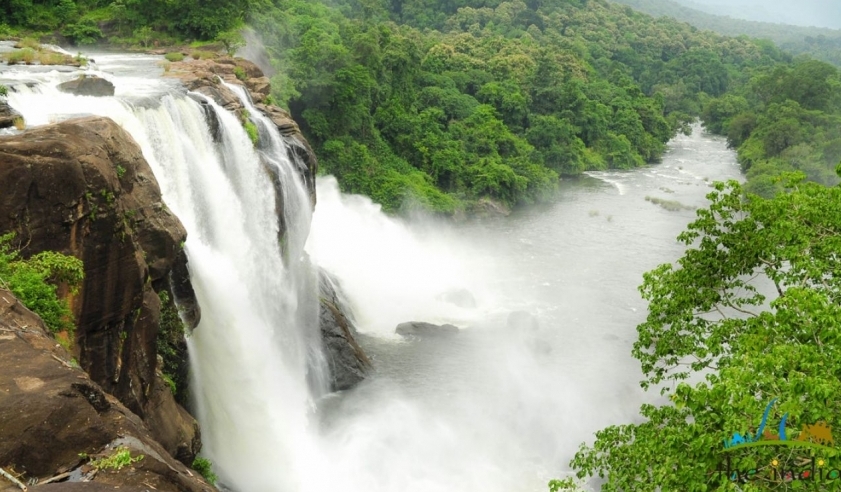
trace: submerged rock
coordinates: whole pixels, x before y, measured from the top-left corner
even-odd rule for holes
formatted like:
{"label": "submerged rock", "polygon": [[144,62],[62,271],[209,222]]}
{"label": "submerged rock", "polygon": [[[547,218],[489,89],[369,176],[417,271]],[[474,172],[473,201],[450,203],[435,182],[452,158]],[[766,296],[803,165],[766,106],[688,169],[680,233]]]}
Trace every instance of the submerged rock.
{"label": "submerged rock", "polygon": [[[128,448],[133,456],[143,455],[143,459],[119,470],[102,470],[92,478],[103,485],[85,484],[84,491],[113,490],[113,486],[120,486],[119,490],[209,491],[214,489],[172,456],[159,444],[142,420],[104,390],[73,362],[69,354],[48,335],[41,319],[22,305],[9,291],[0,288],[0,467],[20,475],[21,482],[40,481],[73,470],[83,471],[89,457],[111,456],[117,443]],[[57,484],[33,490],[75,491],[80,486]],[[0,477],[0,490],[6,490],[4,478]]]}
{"label": "submerged rock", "polygon": [[319,269],[319,297],[320,303],[319,322],[326,355],[331,375],[330,385],[333,392],[352,388],[366,377],[371,368],[371,363],[367,356],[356,341],[357,331],[354,324],[352,312],[344,300],[337,280],[324,270]]}
{"label": "submerged rock", "polygon": [[[170,276],[187,234],[182,225],[162,202],[158,184],[136,141],[109,118],[87,117],[33,129],[14,136],[0,137],[0,233],[17,232],[16,241],[26,246],[21,253],[26,257],[50,249],[83,259],[85,278],[78,292],[69,297],[76,320],[74,355],[93,381],[144,420],[168,452],[189,464],[199,449],[197,422],[173,401],[173,395],[163,388],[157,364],[157,339],[160,328],[161,303],[157,292],[169,291]],[[184,273],[175,279],[179,300],[193,292]],[[198,322],[198,309],[194,297],[193,321]]]}
{"label": "submerged rock", "polygon": [[83,75],[76,79],[62,83],[57,86],[59,90],[79,96],[109,97],[115,95],[115,86],[109,81],[97,76],[87,76]]}
{"label": "submerged rock", "polygon": [[405,337],[436,337],[451,336],[457,334],[459,330],[456,326],[450,324],[436,325],[431,323],[414,321],[399,324],[396,328],[396,333]]}

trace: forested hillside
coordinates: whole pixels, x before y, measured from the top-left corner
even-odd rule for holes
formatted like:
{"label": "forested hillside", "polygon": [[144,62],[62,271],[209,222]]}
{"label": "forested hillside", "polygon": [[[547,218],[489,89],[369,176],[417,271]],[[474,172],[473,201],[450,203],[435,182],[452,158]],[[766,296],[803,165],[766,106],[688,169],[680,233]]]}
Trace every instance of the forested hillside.
{"label": "forested hillside", "polygon": [[0,3],[0,35],[18,35],[25,34],[53,38],[57,34],[75,44],[90,44],[100,42],[147,45],[153,40],[161,42],[178,42],[186,39],[199,40],[210,40],[231,29],[241,26],[249,9],[255,4],[250,0],[5,0]]}
{"label": "forested hillside", "polygon": [[806,54],[817,59],[841,66],[841,31],[827,28],[806,27],[744,20],[721,15],[716,15],[698,10],[671,0],[613,0],[619,3],[628,5],[640,11],[656,16],[667,16],[686,22],[700,29],[708,30],[730,36],[746,35],[752,38],[771,40],[783,50],[795,55]]}
{"label": "forested hillside", "polygon": [[539,200],[552,190],[558,174],[575,174],[591,169],[630,168],[657,160],[669,139],[702,111],[707,101],[747,82],[752,72],[784,62],[788,58],[772,46],[700,32],[685,24],[651,17],[605,1],[506,2],[346,1],[335,5],[297,0],[283,0],[252,15],[251,21],[266,43],[278,70],[272,85],[279,104],[288,106],[316,148],[326,172],[337,175],[345,190],[369,194],[389,208],[398,208],[409,195],[445,212],[483,195],[511,204]]}
{"label": "forested hillside", "polygon": [[290,110],[320,157],[323,172],[336,175],[345,191],[368,194],[390,211],[417,204],[444,213],[453,213],[486,197],[510,206],[542,200],[552,194],[559,176],[609,168],[628,169],[657,161],[672,136],[703,115],[709,129],[728,136],[750,178],[749,188],[770,195],[776,188],[772,178],[782,170],[800,169],[819,182],[834,183],[833,165],[841,156],[839,74],[831,65],[807,60],[797,62],[768,42],[721,36],[666,18],[654,18],[606,0],[339,0],[331,2],[297,0],[173,1],[101,0],[17,0],[3,4],[6,21],[0,31],[59,32],[78,43],[90,41],[176,43],[218,38],[230,45],[233,32],[248,22],[264,40],[277,73],[272,80],[273,101]]}

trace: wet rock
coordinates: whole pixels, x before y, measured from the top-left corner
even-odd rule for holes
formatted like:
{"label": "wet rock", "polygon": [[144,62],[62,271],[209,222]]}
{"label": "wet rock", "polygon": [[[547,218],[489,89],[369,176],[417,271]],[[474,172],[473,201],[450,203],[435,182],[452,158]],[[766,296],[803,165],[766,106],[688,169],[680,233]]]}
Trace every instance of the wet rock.
{"label": "wet rock", "polygon": [[[289,158],[298,165],[298,170],[308,189],[312,206],[316,204],[315,187],[315,178],[318,167],[318,160],[306,139],[302,135],[297,124],[285,110],[276,106],[264,104],[270,93],[270,81],[255,63],[239,58],[222,57],[211,60],[185,60],[181,62],[172,63],[165,76],[179,79],[188,90],[196,92],[208,97],[227,110],[241,114],[244,108],[234,92],[224,85],[221,81],[242,86],[246,88],[256,108],[268,117],[277,127],[289,144]],[[244,80],[237,77],[237,73],[245,75]]]}
{"label": "wet rock", "polygon": [[3,99],[0,99],[0,129],[14,126],[17,119],[22,118],[22,116]]}
{"label": "wet rock", "polygon": [[[195,421],[185,421],[177,407],[152,399],[160,383],[157,363],[156,342],[160,324],[160,299],[156,292],[166,288],[187,232],[161,201],[161,194],[152,172],[133,138],[109,118],[88,117],[32,129],[15,136],[0,137],[0,233],[14,231],[26,257],[48,249],[73,255],[84,261],[85,279],[79,291],[69,297],[76,320],[74,355],[93,381],[144,420],[155,423],[177,421],[179,427],[152,425],[149,430],[173,453],[188,458],[198,452]],[[181,296],[191,290],[180,285]],[[173,400],[171,394],[155,398]],[[183,453],[184,445],[192,450],[188,453]]]}
{"label": "wet rock", "polygon": [[76,79],[62,83],[57,86],[59,90],[79,96],[85,96],[106,97],[115,95],[115,86],[109,81],[97,76],[87,76],[83,75]]}
{"label": "wet rock", "polygon": [[[146,490],[199,492],[214,490],[196,474],[168,454],[167,450],[155,441],[153,435],[139,417],[106,392],[72,361],[70,355],[48,334],[40,318],[26,308],[7,290],[0,289],[0,467],[21,474],[20,481],[43,480],[78,468],[88,461],[79,454],[93,457],[110,455],[117,442],[128,447],[133,456],[144,455],[143,459],[118,471],[101,471],[94,476],[94,483],[84,485],[84,491],[108,491],[119,485],[119,490]],[[82,485],[57,484],[35,487],[31,490],[77,491]],[[0,477],[0,490],[7,490],[6,483]]]}
{"label": "wet rock", "polygon": [[396,328],[396,333],[405,337],[418,337],[422,338],[431,337],[438,337],[451,336],[457,334],[459,330],[456,326],[450,324],[436,325],[431,323],[414,321],[399,324]]}
{"label": "wet rock", "polygon": [[352,312],[342,296],[338,281],[324,270],[319,269],[319,299],[320,303],[319,322],[326,355],[331,375],[330,385],[333,391],[345,390],[354,387],[366,377],[371,368],[371,363],[367,356],[356,341],[357,331],[354,324]]}
{"label": "wet rock", "polygon": [[474,308],[477,306],[475,298],[469,290],[465,289],[451,289],[437,296],[437,299],[454,305],[463,308]]}

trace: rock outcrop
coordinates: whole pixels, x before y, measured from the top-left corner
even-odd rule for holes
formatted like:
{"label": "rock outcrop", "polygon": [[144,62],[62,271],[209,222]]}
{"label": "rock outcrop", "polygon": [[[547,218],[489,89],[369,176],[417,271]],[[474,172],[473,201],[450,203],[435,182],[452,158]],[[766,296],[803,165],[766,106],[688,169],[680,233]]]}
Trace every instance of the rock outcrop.
{"label": "rock outcrop", "polygon": [[0,129],[14,126],[16,121],[22,116],[16,111],[2,98],[0,98]]}
{"label": "rock outcrop", "polygon": [[[77,479],[93,474],[93,484],[57,484],[36,487],[32,490],[87,491],[128,490],[188,491],[193,492],[214,490],[198,474],[171,457],[166,449],[156,442],[154,436],[139,418],[88,376],[61,346],[48,334],[41,319],[22,305],[9,291],[0,288],[0,467],[19,476],[20,482],[42,481],[75,470]],[[142,459],[120,470],[100,470],[95,473],[89,459],[112,454],[118,446],[127,448],[135,458],[143,454]],[[0,476],[0,491],[18,490]]]}
{"label": "rock outcrop", "polygon": [[76,79],[62,83],[57,86],[59,90],[79,96],[89,96],[102,97],[113,96],[115,93],[115,86],[109,81],[97,76],[89,76],[83,75]]}
{"label": "rock outcrop", "polygon": [[399,324],[396,328],[395,332],[400,335],[406,337],[419,337],[419,338],[452,336],[458,333],[459,329],[455,326],[450,324],[436,325],[431,323],[414,321]]}
{"label": "rock outcrop", "polygon": [[161,303],[158,292],[169,291],[171,282],[180,286],[182,294],[191,290],[184,287],[187,268],[176,263],[187,259],[180,251],[186,236],[185,229],[162,201],[157,182],[134,139],[109,118],[88,117],[30,130],[16,136],[0,137],[0,232],[14,231],[24,257],[49,249],[74,255],[84,261],[85,280],[78,292],[69,296],[77,325],[72,351],[81,366],[102,390],[111,394],[147,423],[154,437],[169,453],[190,464],[200,447],[198,425],[175,401],[162,382],[157,363],[157,348]]}
{"label": "rock outcrop", "polygon": [[301,133],[297,124],[286,111],[274,105],[266,104],[270,91],[270,81],[255,63],[239,58],[221,57],[216,59],[188,60],[172,63],[165,75],[180,80],[188,90],[199,93],[211,99],[222,107],[242,116],[244,108],[235,93],[219,81],[245,86],[256,108],[262,112],[274,123],[290,145],[290,159],[299,165],[299,170],[307,186],[312,204],[315,205],[315,178],[318,166],[317,158],[306,140]]}
{"label": "rock outcrop", "polygon": [[331,375],[331,390],[336,391],[349,389],[356,385],[363,380],[371,369],[370,361],[356,340],[357,334],[351,309],[344,300],[338,281],[327,272],[319,269],[319,299],[320,303],[319,320],[322,338]]}

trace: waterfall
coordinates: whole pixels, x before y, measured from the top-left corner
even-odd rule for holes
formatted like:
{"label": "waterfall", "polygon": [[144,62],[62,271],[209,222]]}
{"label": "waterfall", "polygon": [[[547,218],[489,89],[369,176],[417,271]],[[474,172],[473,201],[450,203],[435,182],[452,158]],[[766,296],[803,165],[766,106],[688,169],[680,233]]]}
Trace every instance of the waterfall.
{"label": "waterfall", "polygon": [[[243,89],[233,86],[260,132],[256,149],[237,117],[203,96],[183,94],[164,81],[149,80],[144,92],[121,93],[121,79],[102,73],[117,85],[117,96],[106,98],[78,97],[57,91],[56,85],[69,77],[55,72],[38,76],[39,83],[11,84],[10,103],[21,111],[29,125],[44,124],[91,113],[112,118],[136,139],[159,182],[165,203],[181,220],[188,232],[186,247],[192,282],[202,310],[202,320],[188,341],[193,377],[191,392],[198,418],[202,426],[203,454],[210,458],[222,482],[239,491],[300,490],[306,467],[314,463],[310,422],[316,398],[325,392],[327,376],[318,333],[316,277],[303,251],[311,215],[309,198],[283,139],[273,124],[255,109]],[[21,80],[31,80],[31,75],[21,74]]]}

